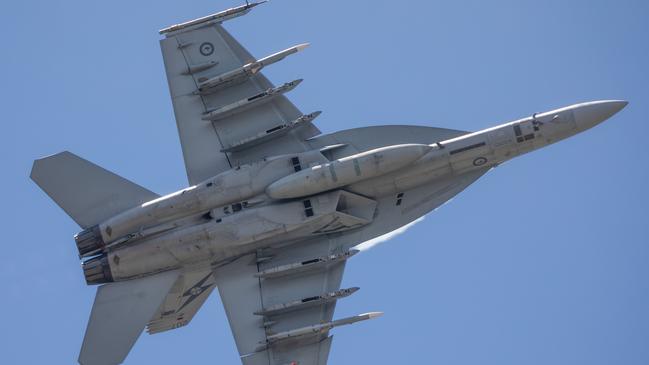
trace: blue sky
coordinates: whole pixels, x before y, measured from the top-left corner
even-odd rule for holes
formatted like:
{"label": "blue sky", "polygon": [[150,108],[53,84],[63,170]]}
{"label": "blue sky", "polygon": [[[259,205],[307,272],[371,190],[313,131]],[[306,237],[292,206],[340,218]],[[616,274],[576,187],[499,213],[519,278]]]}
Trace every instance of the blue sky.
{"label": "blue sky", "polygon": [[[358,293],[338,304],[337,318],[377,309],[387,312],[381,319],[335,330],[330,364],[645,364],[649,363],[649,153],[646,146],[649,133],[649,3],[645,1],[305,1],[275,0],[225,25],[253,54],[260,57],[301,42],[312,42],[310,49],[264,71],[277,84],[303,76],[306,81],[289,96],[304,112],[324,110],[317,123],[325,133],[358,126],[401,123],[475,130],[569,104],[596,99],[627,99],[631,104],[610,121],[573,138],[504,164],[403,234],[351,259],[342,285],[362,287]],[[27,178],[33,159],[67,149],[160,193],[172,192],[187,185],[158,43],[160,28],[239,4],[235,1],[24,1],[0,2],[0,26],[4,44],[0,62],[2,135],[3,247],[0,274],[4,287],[0,309],[5,315],[0,347],[3,364],[74,363],[96,289],[85,286],[72,236],[79,228]],[[155,336],[143,335],[128,359],[128,364],[238,364],[236,349],[218,296],[214,295],[188,327]]]}

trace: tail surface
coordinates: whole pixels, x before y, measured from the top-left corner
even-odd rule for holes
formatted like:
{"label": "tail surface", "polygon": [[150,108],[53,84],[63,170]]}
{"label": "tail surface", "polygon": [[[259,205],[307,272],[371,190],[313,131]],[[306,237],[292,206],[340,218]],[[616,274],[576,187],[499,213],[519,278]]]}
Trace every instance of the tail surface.
{"label": "tail surface", "polygon": [[35,160],[30,175],[31,179],[77,223],[83,228],[88,228],[132,207],[154,199],[160,196],[155,193],[73,154],[67,151]]}
{"label": "tail surface", "polygon": [[122,363],[147,324],[155,313],[176,281],[179,275],[179,271],[169,271],[142,278],[102,285],[98,288],[79,357],[79,363],[83,365],[114,365]]}

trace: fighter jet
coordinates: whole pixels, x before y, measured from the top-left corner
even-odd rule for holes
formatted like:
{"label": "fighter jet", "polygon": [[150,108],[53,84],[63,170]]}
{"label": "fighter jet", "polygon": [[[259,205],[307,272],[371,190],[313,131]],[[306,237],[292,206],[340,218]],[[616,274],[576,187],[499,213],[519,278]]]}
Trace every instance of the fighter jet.
{"label": "fighter jet", "polygon": [[322,135],[313,122],[320,112],[303,113],[284,96],[302,81],[289,81],[276,88],[260,71],[264,68],[306,48],[304,43],[260,59],[255,58],[222,27],[222,22],[245,14],[261,3],[250,3],[163,29],[160,44],[190,187],[161,196],[66,151],[34,161],[31,177],[82,229],[74,237],[87,284],[99,285],[78,360],[83,365],[121,364],[144,329],[152,335],[187,325],[214,289],[218,289],[243,365],[326,365],[335,327],[377,317],[380,311],[334,320],[335,303],[357,292],[358,288],[340,288],[345,263],[357,253],[356,245],[404,226],[443,204],[500,163],[590,129],[620,111],[628,103],[618,100],[593,101],[544,112],[476,132],[422,126],[388,125],[350,129]]}

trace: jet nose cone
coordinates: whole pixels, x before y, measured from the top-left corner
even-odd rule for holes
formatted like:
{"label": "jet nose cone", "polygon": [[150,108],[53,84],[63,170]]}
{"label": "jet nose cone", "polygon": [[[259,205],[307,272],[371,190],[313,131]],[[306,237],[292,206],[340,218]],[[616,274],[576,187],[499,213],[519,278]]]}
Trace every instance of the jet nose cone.
{"label": "jet nose cone", "polygon": [[609,118],[625,107],[628,103],[627,101],[617,100],[607,100],[603,101],[597,101],[585,103],[577,105],[573,111],[577,125],[580,130],[586,130],[600,123]]}

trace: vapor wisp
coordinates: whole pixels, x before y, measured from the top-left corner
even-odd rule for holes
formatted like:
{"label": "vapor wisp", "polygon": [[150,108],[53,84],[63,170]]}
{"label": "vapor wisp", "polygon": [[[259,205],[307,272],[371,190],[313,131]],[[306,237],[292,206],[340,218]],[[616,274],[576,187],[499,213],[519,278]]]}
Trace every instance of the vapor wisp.
{"label": "vapor wisp", "polygon": [[425,216],[423,216],[397,229],[380,236],[374,238],[370,240],[363,242],[353,248],[361,251],[365,251],[379,244],[389,240],[407,231],[411,227],[420,222],[424,220]]}

